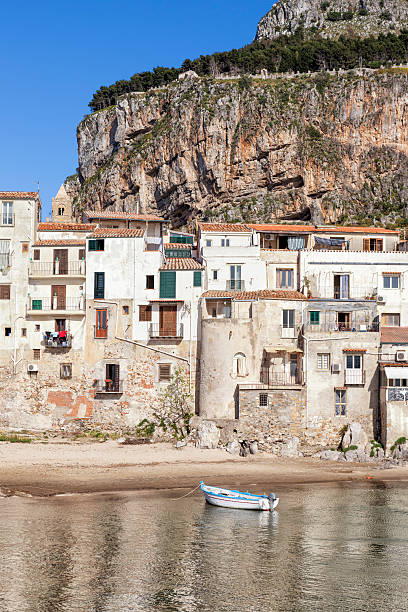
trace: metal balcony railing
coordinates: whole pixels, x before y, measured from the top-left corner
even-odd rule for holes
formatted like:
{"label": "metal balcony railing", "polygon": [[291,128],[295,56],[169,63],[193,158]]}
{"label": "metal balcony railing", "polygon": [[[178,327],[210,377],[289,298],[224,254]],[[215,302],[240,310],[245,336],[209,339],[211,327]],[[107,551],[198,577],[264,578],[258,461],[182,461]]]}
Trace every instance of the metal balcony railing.
{"label": "metal balcony railing", "polygon": [[366,375],[365,370],[359,369],[349,369],[345,368],[345,385],[364,385],[365,383]]}
{"label": "metal balcony railing", "polygon": [[81,260],[79,261],[66,261],[68,262],[60,261],[48,262],[32,261],[30,262],[29,271],[30,276],[37,276],[43,277],[59,275],[78,276],[86,276],[86,267],[85,260]]}
{"label": "metal balcony railing", "polygon": [[183,324],[171,324],[163,325],[152,323],[149,327],[149,338],[183,338]]}
{"label": "metal balcony railing", "polygon": [[123,380],[110,380],[106,379],[104,380],[95,380],[94,385],[94,389],[96,394],[112,394],[123,393]]}
{"label": "metal balcony railing", "polygon": [[226,290],[233,291],[244,291],[245,289],[245,281],[240,279],[239,280],[233,279],[226,281]]}
{"label": "metal balcony railing", "polygon": [[53,298],[49,297],[29,297],[28,310],[35,311],[77,311],[79,312],[85,310],[85,299],[83,296],[77,297],[62,297],[54,296]]}
{"label": "metal balcony railing", "polygon": [[45,332],[44,337],[44,344],[46,348],[59,349],[72,348],[72,338],[71,334],[67,332],[65,337],[60,337],[59,332]]}
{"label": "metal balcony railing", "polygon": [[271,387],[276,386],[284,386],[301,385],[303,382],[303,377],[302,372],[299,371],[293,374],[289,374],[284,372],[275,372],[268,368],[261,368],[260,377],[260,382],[267,386]]}
{"label": "metal balcony railing", "polygon": [[408,388],[406,387],[390,387],[392,388],[387,388],[387,401],[403,401],[408,404]]}
{"label": "metal balcony railing", "polygon": [[104,327],[106,328],[97,327],[95,324],[94,327],[94,337],[95,339],[100,338],[107,338],[108,336],[108,326]]}
{"label": "metal balcony railing", "polygon": [[379,332],[379,322],[359,320],[354,321],[352,319],[349,323],[330,321],[324,321],[317,323],[308,322],[304,324],[304,331],[307,332]]}

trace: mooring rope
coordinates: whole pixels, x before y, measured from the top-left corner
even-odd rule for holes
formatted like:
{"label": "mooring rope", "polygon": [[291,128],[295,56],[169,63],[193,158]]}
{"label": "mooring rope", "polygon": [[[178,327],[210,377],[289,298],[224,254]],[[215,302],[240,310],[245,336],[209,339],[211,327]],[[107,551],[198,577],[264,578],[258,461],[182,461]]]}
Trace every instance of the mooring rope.
{"label": "mooring rope", "polygon": [[180,497],[176,498],[171,498],[172,501],[175,501],[186,497],[192,493],[196,490],[201,486],[201,483],[194,488],[186,494]]}

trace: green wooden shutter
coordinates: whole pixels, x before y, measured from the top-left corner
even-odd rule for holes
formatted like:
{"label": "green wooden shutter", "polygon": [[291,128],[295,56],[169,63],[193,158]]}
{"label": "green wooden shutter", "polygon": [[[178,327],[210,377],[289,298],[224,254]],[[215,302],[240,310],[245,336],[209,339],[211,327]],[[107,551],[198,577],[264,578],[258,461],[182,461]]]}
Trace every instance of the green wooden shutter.
{"label": "green wooden shutter", "polygon": [[169,299],[176,298],[176,271],[160,271],[160,299]]}
{"label": "green wooden shutter", "polygon": [[88,243],[88,251],[95,251],[96,249],[96,240],[89,240]]}
{"label": "green wooden shutter", "polygon": [[202,271],[200,270],[196,270],[198,271],[194,271],[194,275],[193,286],[196,287],[201,287],[202,283]]}
{"label": "green wooden shutter", "polygon": [[311,311],[309,312],[310,318],[310,324],[314,325],[312,324],[319,325],[320,313],[319,311]]}

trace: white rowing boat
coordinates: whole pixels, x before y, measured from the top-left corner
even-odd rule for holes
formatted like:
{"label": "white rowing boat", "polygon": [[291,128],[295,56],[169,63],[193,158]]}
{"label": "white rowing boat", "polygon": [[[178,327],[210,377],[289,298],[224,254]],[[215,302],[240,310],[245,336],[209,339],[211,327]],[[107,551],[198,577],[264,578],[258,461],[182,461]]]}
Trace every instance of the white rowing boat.
{"label": "white rowing boat", "polygon": [[237,490],[231,490],[218,487],[213,487],[206,485],[201,480],[200,484],[205,498],[208,503],[217,506],[239,509],[271,511],[279,504],[279,498],[273,493],[266,495],[258,495],[246,492],[241,492]]}

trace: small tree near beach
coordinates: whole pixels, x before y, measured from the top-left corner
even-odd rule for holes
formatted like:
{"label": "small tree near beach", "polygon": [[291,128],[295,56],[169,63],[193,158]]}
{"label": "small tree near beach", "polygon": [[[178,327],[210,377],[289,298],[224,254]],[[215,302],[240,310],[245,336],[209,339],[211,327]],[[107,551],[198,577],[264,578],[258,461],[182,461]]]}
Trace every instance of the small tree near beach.
{"label": "small tree near beach", "polygon": [[166,388],[160,392],[159,397],[158,407],[153,417],[158,420],[157,425],[165,431],[171,430],[173,437],[181,440],[187,436],[190,432],[189,422],[193,415],[192,408],[192,397],[188,388],[188,384],[185,372],[179,365],[175,370]]}

